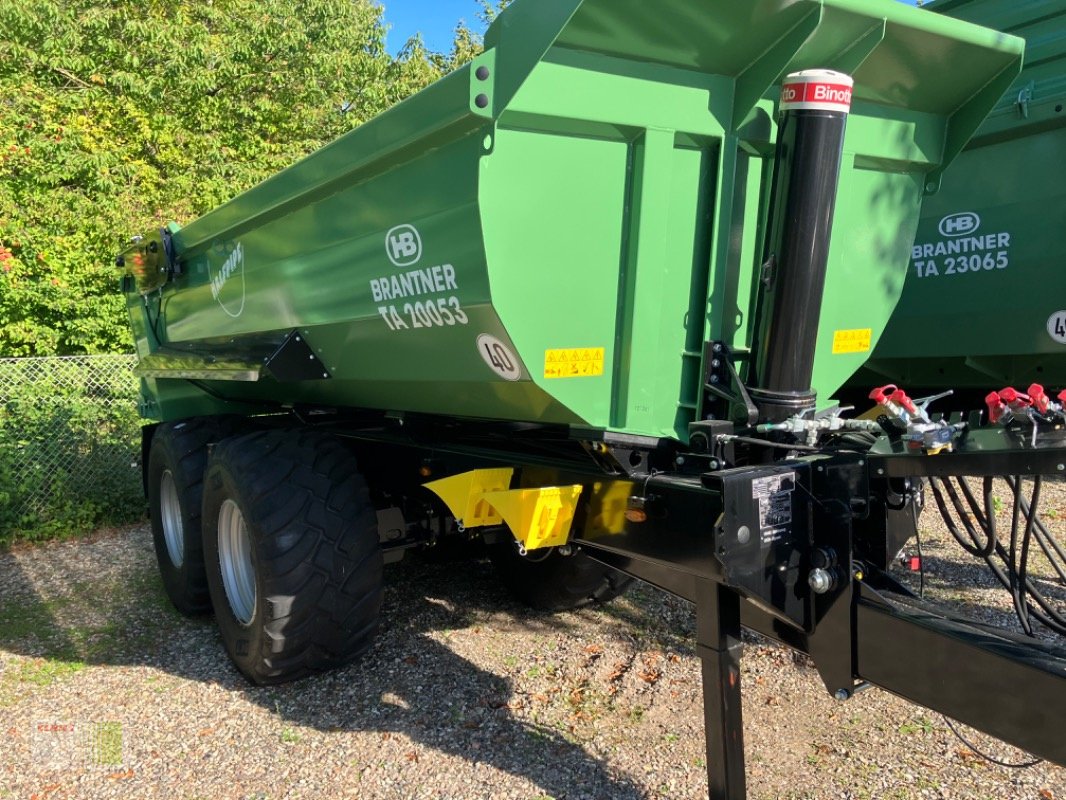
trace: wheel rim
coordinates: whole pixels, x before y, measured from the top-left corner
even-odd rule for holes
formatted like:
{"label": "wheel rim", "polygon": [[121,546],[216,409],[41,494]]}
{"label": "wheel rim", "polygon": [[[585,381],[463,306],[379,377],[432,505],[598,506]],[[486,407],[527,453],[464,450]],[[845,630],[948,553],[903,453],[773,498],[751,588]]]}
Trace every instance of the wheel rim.
{"label": "wheel rim", "polygon": [[165,470],[162,475],[160,483],[160,502],[161,520],[164,538],[169,559],[175,567],[180,568],[184,560],[184,535],[179,498],[175,481],[170,470]]}
{"label": "wheel rim", "polygon": [[220,510],[218,528],[219,558],[224,589],[231,610],[238,621],[244,625],[250,624],[254,613],[256,595],[255,572],[252,560],[251,544],[244,518],[237,504],[231,500],[225,500]]}

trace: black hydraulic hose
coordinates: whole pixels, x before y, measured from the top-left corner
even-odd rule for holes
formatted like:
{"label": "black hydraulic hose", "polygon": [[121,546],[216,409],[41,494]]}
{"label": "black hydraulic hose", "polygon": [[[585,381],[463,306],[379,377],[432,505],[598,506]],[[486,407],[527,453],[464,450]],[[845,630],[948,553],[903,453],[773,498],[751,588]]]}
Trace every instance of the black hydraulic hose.
{"label": "black hydraulic hose", "polygon": [[[983,485],[984,510],[982,510],[969,484],[964,477],[959,477],[959,485],[977,524],[986,535],[986,543],[976,548],[956,537],[962,547],[973,555],[986,559],[994,550],[997,538],[991,477],[985,477]],[[950,478],[942,478],[942,482],[950,495],[956,510],[962,520],[968,524],[966,513],[962,507]],[[967,530],[974,542],[978,542],[978,537],[970,525],[966,524]]]}
{"label": "black hydraulic hose", "polygon": [[[980,512],[969,488],[964,479],[960,479],[960,484],[964,489],[964,494],[966,494],[975,518],[987,537],[987,543],[969,552],[975,556],[984,558],[990,555],[994,550],[996,540],[989,532],[988,523]],[[970,522],[969,517],[959,498],[952,481],[944,479],[943,483],[960,519],[965,526],[973,541],[978,541],[978,537]]]}
{"label": "black hydraulic hose", "polygon": [[[1048,627],[1061,635],[1066,635],[1066,616],[1056,610],[1032,582],[1027,577],[1023,585],[1025,593],[1039,606],[1043,613],[1038,613],[1036,609],[1027,606],[1030,615]],[[997,540],[996,554],[1013,573],[1014,567],[1013,552],[1009,553]],[[1004,586],[1010,589],[1009,583],[1006,576],[1002,577],[1002,571],[989,559],[985,559]],[[1013,485],[1017,487],[1015,497],[1020,496],[1022,487],[1020,480]]]}
{"label": "black hydraulic hose", "polygon": [[[985,502],[985,532],[988,536],[988,556],[991,556],[999,539],[999,532],[996,528],[996,498],[992,493],[992,480],[990,476],[985,478],[982,490]],[[965,478],[960,478],[966,487],[966,495],[970,498],[970,485]]]}
{"label": "black hydraulic hose", "polygon": [[[1035,518],[1034,536],[1051,565],[1057,573],[1062,581],[1066,584],[1066,569],[1060,564],[1060,560],[1055,557],[1058,553],[1060,549],[1060,545],[1047,530],[1039,516]],[[1061,559],[1064,565],[1066,563],[1066,559]]]}
{"label": "black hydraulic hose", "polygon": [[[942,517],[952,535],[964,550],[975,557],[986,558],[992,553],[995,547],[995,540],[989,536],[986,544],[978,547],[979,536],[970,523],[967,515],[961,510],[957,495],[953,489],[949,490],[967,532],[974,544],[967,542],[949,510],[943,494],[937,483],[938,478],[932,477],[929,482],[935,500]],[[947,480],[941,479],[946,489],[952,486]]]}
{"label": "black hydraulic hose", "polygon": [[[1030,616],[1036,619],[1050,629],[1061,635],[1066,636],[1066,616],[1055,610],[1040,591],[1033,584],[1027,580],[1027,594],[1040,608],[1029,608]],[[1004,570],[990,557],[985,561],[1003,588],[1010,590],[1010,581]],[[1009,563],[1009,555],[1004,547],[997,543],[996,553],[1004,563]]]}
{"label": "black hydraulic hose", "polygon": [[959,486],[969,505],[975,518],[982,530],[987,529],[988,520],[992,512],[992,480],[989,476],[984,479],[982,490],[983,506],[979,504],[968,482],[964,477],[959,477]]}
{"label": "black hydraulic hose", "polygon": [[1020,491],[1015,491],[1013,495],[1009,552],[1009,564],[1008,577],[1010,581],[1010,591],[1019,620],[1026,635],[1033,636],[1031,624],[1029,620],[1028,609],[1025,599],[1025,589],[1019,580],[1018,567],[1018,546],[1019,522],[1021,515],[1021,476],[1016,476]]}
{"label": "black hydraulic hose", "polygon": [[1038,516],[1034,530],[1034,537],[1044,553],[1052,567],[1058,575],[1060,580],[1066,584],[1066,570],[1055,558],[1051,551],[1051,547],[1058,544],[1053,538],[1049,541],[1050,536],[1042,526],[1041,521]]}
{"label": "black hydraulic hose", "polygon": [[[988,537],[991,548],[989,552],[989,556],[992,554],[998,541],[998,536],[997,525],[995,517],[995,499],[993,493],[993,480],[991,476],[986,476],[983,482],[983,495],[986,523],[985,530]],[[969,491],[967,484],[967,492]]]}
{"label": "black hydraulic hose", "polygon": [[752,437],[728,434],[719,437],[722,442],[738,442],[776,449],[789,450],[800,452],[827,453],[841,453],[864,454],[860,451],[843,448],[831,448],[790,443],[775,442],[771,440]]}
{"label": "black hydraulic hose", "polygon": [[848,444],[868,450],[877,442],[877,436],[872,433],[864,431],[850,431],[839,435],[839,440]]}
{"label": "black hydraulic hose", "polygon": [[[1048,530],[1038,515],[1036,519],[1035,532],[1037,540],[1051,564],[1061,579],[1066,583],[1066,571],[1060,566],[1059,561],[1066,565],[1066,550]],[[1008,476],[1005,483],[1014,491],[1016,486]],[[1023,513],[1029,515],[1029,505],[1023,500]],[[1052,549],[1059,559],[1053,557]]]}
{"label": "black hydraulic hose", "polygon": [[[1066,636],[1066,616],[1056,610],[1027,576],[1024,582],[1026,595],[1037,607],[1027,607],[1029,617],[1036,620],[1049,629],[1060,635]],[[993,553],[983,558],[993,575],[1003,588],[1014,594],[1012,577],[1017,575],[1011,567],[1012,561],[1010,554],[994,534],[994,520],[988,530],[994,549]],[[949,517],[945,516],[945,523],[959,542],[967,552],[973,553],[982,549],[975,531],[966,531],[972,538],[972,542],[968,544],[962,537],[962,533]],[[938,505],[943,516],[947,508],[941,493]],[[990,492],[988,492],[988,518],[993,519]],[[992,557],[997,556],[1008,568],[1007,572]],[[933,486],[935,498],[939,491]]]}
{"label": "black hydraulic hose", "polygon": [[993,757],[979,749],[963,736],[951,719],[945,715],[941,715],[948,727],[955,735],[967,748],[980,757],[989,762],[999,766],[1011,769],[1028,769],[1041,763],[1045,760],[1037,757],[1020,762],[1007,762]]}
{"label": "black hydraulic hose", "polygon": [[[1028,594],[1040,608],[1029,608],[1030,616],[1053,631],[1066,637],[1066,618],[1052,607],[1045,598],[1033,585],[1029,583]],[[993,562],[990,557],[987,561],[988,565],[1002,587],[1009,590],[1009,579],[1001,567]],[[1000,557],[1006,559],[1006,552],[1000,546],[997,550]]]}
{"label": "black hydraulic hose", "polygon": [[[1026,518],[1026,528],[1022,539],[1020,561],[1018,571],[1019,584],[1022,594],[1022,605],[1026,612],[1023,627],[1028,624],[1031,631],[1031,625],[1028,621],[1028,604],[1024,602],[1024,594],[1027,583],[1028,561],[1035,520],[1038,514],[1038,508],[1042,484],[1042,475],[1035,475],[1033,481],[1032,497],[1029,501],[1029,513]],[[1016,491],[1016,497],[1020,499],[1021,493]]]}

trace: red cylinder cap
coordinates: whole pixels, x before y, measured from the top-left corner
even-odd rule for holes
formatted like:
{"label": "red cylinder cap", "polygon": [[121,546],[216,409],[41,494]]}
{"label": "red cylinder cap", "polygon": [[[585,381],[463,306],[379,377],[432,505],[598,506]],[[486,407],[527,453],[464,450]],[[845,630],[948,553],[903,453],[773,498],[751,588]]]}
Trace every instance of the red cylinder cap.
{"label": "red cylinder cap", "polygon": [[795,110],[820,110],[840,112],[846,114],[850,112],[854,82],[851,76],[830,70],[812,69],[789,74],[782,85],[781,102],[780,108],[781,112]]}

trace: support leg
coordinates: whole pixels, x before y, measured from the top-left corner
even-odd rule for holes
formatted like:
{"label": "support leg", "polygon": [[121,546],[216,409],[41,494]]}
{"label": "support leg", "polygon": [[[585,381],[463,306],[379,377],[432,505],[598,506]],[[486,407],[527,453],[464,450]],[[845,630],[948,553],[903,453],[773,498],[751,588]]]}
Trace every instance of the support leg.
{"label": "support leg", "polygon": [[739,664],[742,649],[740,619],[740,599],[735,593],[716,583],[701,581],[697,589],[697,649],[701,659],[702,669],[709,795],[711,800],[745,800],[746,794],[742,707]]}

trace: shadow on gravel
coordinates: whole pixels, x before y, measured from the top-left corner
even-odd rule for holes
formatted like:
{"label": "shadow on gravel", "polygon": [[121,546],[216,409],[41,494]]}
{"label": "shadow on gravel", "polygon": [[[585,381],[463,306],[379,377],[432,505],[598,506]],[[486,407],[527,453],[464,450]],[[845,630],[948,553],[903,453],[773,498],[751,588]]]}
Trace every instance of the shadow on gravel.
{"label": "shadow on gravel", "polygon": [[[550,637],[570,629],[566,615],[554,617],[535,614],[515,604],[496,582],[488,564],[457,560],[436,564],[413,559],[386,568],[385,622],[371,650],[351,666],[281,687],[251,687],[229,663],[212,619],[186,619],[171,609],[159,583],[147,533],[142,529],[88,542],[73,542],[0,554],[0,711],[90,665],[145,666],[187,679],[216,684],[293,722],[327,732],[357,731],[406,736],[427,747],[527,779],[551,797],[609,797],[619,800],[638,800],[644,794],[626,777],[616,775],[557,729],[529,723],[511,714],[512,689],[510,680],[480,668],[455,652],[449,640],[458,634],[468,646],[484,625]],[[625,625],[656,626],[651,616],[627,609]],[[515,651],[502,658],[520,665],[530,654]]]}
{"label": "shadow on gravel", "polygon": [[[453,634],[474,639],[490,619],[499,628],[501,612],[510,616],[504,624],[551,633],[568,628],[562,618],[536,615],[512,603],[497,585],[488,565],[469,562],[429,564],[413,560],[386,568],[386,622],[370,652],[350,667],[285,686],[266,689],[245,688],[246,696],[274,708],[293,722],[323,730],[380,731],[383,735],[400,734],[433,749],[526,778],[552,797],[609,797],[621,800],[637,800],[645,795],[625,777],[612,774],[579,745],[568,740],[557,730],[516,719],[507,707],[512,698],[511,681],[480,668],[456,653],[447,643]],[[517,651],[511,655],[520,661],[527,655]]]}

